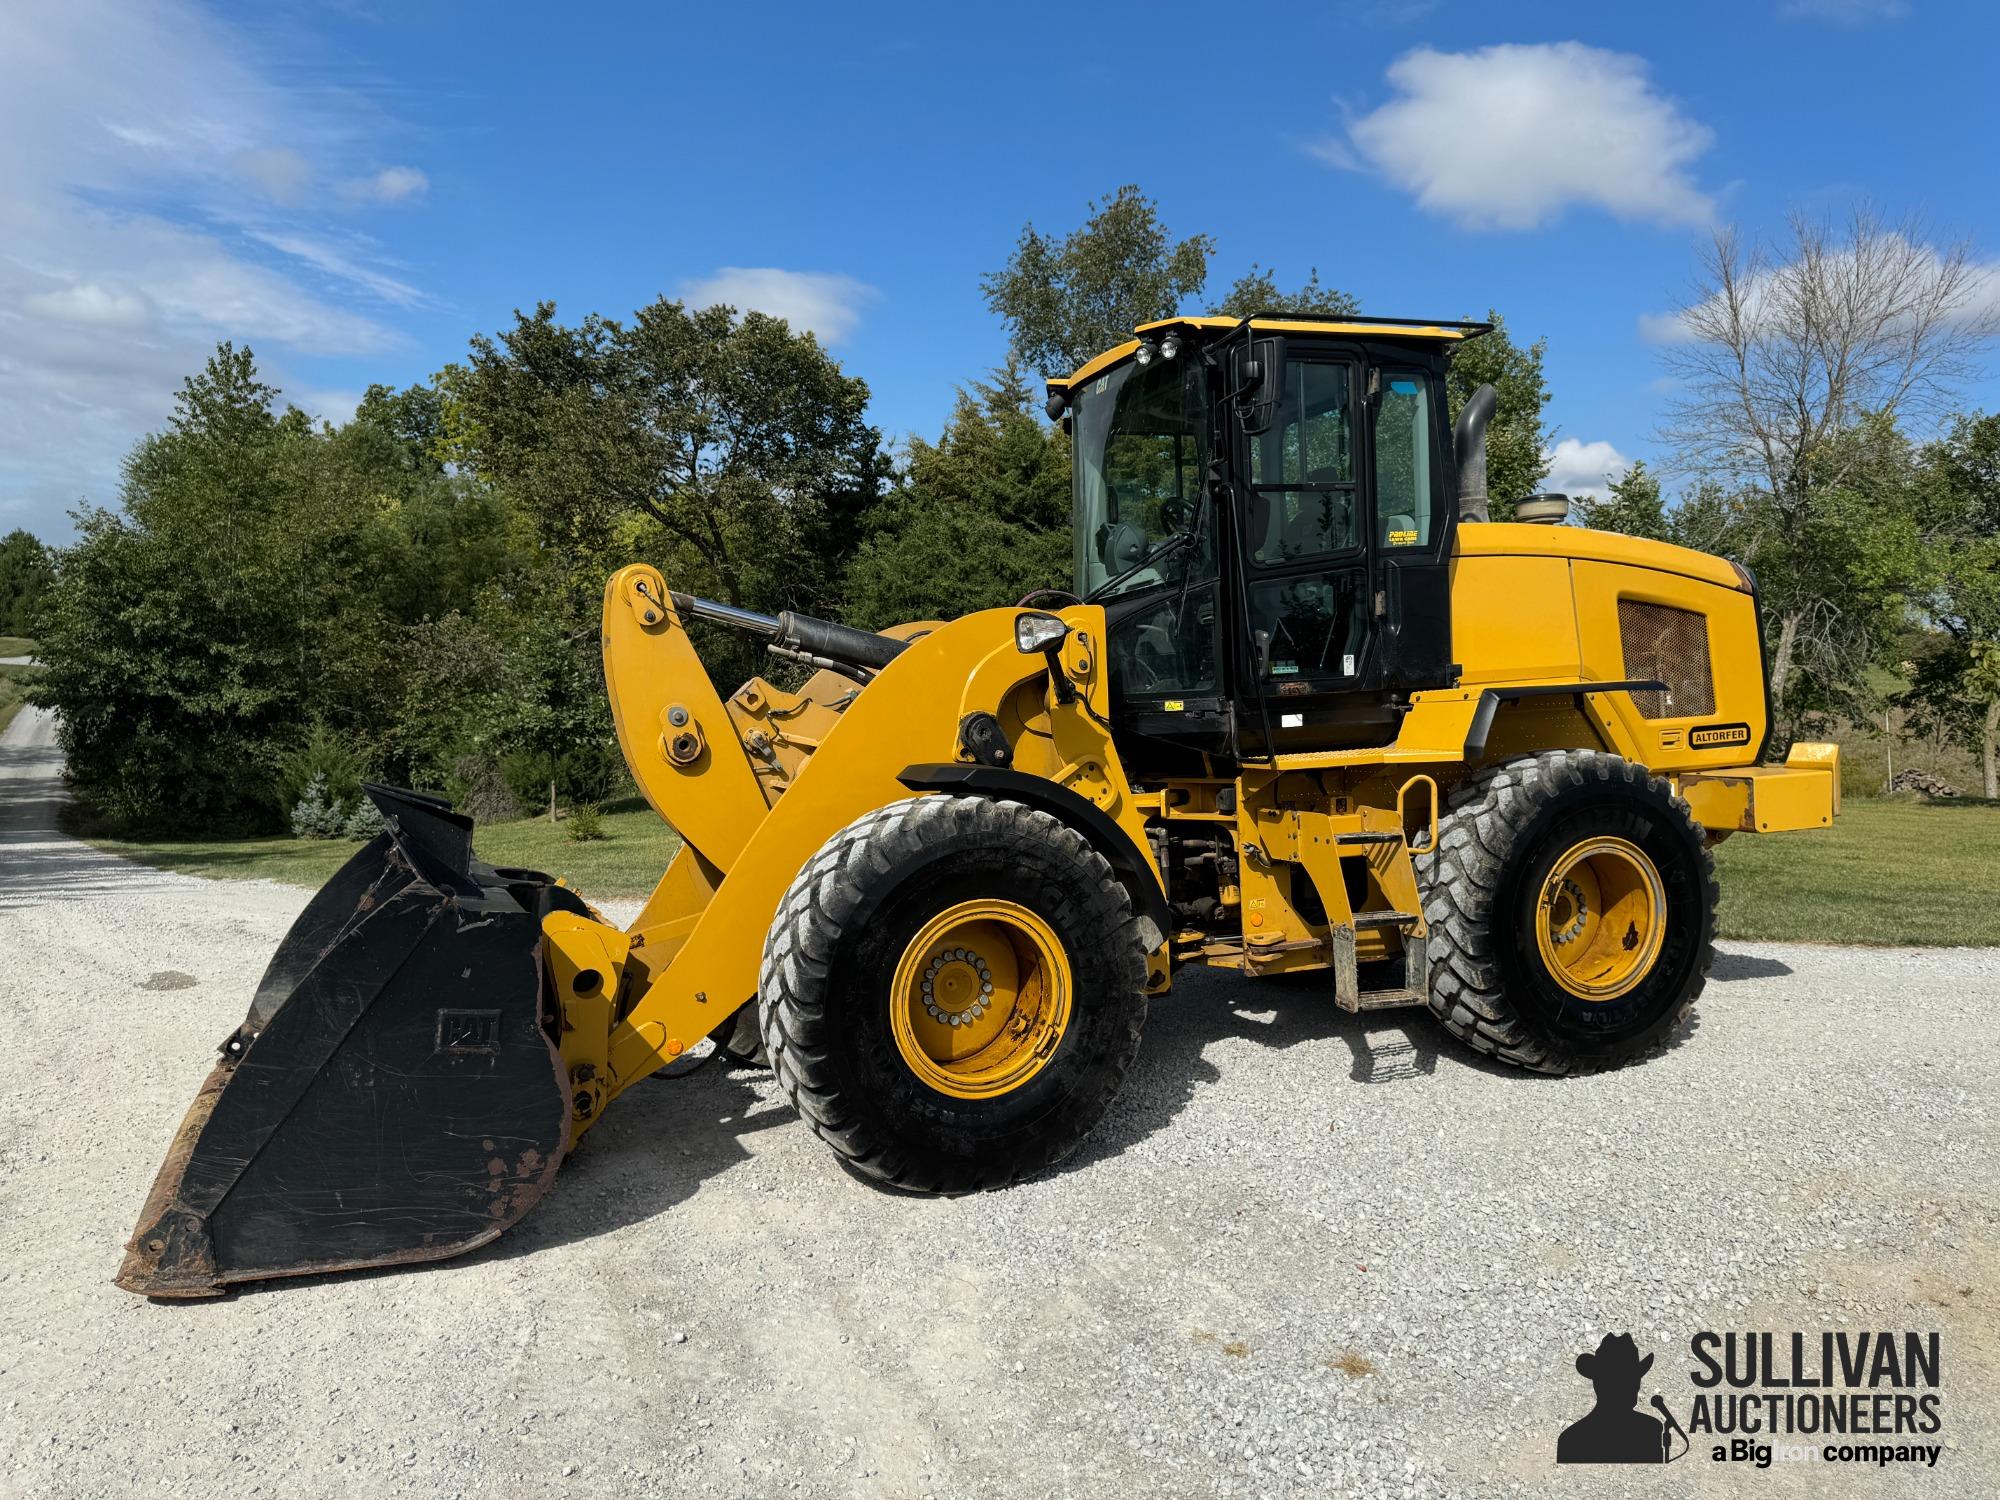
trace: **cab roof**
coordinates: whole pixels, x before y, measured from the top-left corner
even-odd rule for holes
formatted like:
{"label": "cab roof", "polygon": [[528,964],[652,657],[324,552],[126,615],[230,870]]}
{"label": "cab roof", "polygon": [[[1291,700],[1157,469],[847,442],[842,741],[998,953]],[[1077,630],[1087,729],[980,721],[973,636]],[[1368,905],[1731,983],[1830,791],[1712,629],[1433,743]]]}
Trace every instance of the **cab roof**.
{"label": "cab roof", "polygon": [[1225,316],[1182,316],[1158,320],[1138,326],[1134,338],[1096,356],[1067,378],[1051,378],[1046,382],[1049,392],[1065,392],[1134,355],[1143,336],[1178,329],[1205,332],[1239,329],[1247,322],[1252,331],[1331,334],[1358,337],[1453,343],[1474,339],[1493,330],[1490,323],[1365,317],[1320,317],[1293,313],[1252,315],[1248,320]]}

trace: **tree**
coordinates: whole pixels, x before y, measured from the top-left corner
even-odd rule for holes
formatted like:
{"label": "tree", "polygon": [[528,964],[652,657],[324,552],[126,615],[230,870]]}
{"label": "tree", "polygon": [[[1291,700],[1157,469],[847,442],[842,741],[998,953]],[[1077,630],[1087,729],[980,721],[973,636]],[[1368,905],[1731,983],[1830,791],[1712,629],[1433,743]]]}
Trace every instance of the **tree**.
{"label": "tree", "polygon": [[1923,655],[1906,701],[1915,711],[1922,727],[1963,742],[1981,758],[1984,796],[2000,799],[2000,413],[1958,418],[1947,435],[1927,448],[1922,455],[1921,518],[1926,556],[1931,565],[1919,608],[1937,630],[1930,650]]}
{"label": "tree", "polygon": [[[1130,184],[1089,205],[1085,223],[1058,241],[1027,224],[1005,268],[981,279],[989,306],[1009,325],[1011,357],[1047,375],[1069,374],[1092,357],[1129,339],[1138,325],[1177,314],[1202,294],[1215,248],[1213,238],[1200,233],[1177,241],[1161,221],[1156,203]],[[1283,312],[1339,316],[1357,313],[1359,304],[1350,294],[1322,285],[1315,267],[1297,292],[1281,293],[1274,273],[1254,263],[1211,310],[1218,315],[1236,317]]]}
{"label": "tree", "polygon": [[1494,384],[1498,403],[1486,436],[1490,514],[1496,520],[1512,520],[1516,502],[1537,492],[1548,469],[1547,453],[1552,435],[1541,420],[1549,395],[1544,372],[1545,338],[1525,346],[1515,343],[1498,311],[1487,314],[1493,331],[1456,347],[1447,374],[1449,417],[1455,422],[1466,400],[1483,384]]}
{"label": "tree", "polygon": [[1757,578],[1763,608],[1773,707],[1782,745],[1806,713],[1833,712],[1861,718],[1878,708],[1866,671],[1893,647],[1933,562],[1922,545],[1915,460],[1908,440],[1887,416],[1868,416],[1817,447],[1811,460],[1800,468],[1791,504],[1754,483],[1730,492],[1708,549],[1747,564]]}
{"label": "tree", "polygon": [[1587,527],[1664,541],[1672,539],[1672,529],[1659,479],[1643,461],[1637,461],[1621,478],[1610,483],[1607,496],[1600,500],[1584,496],[1578,500],[1578,522]]}
{"label": "tree", "polygon": [[254,826],[272,820],[267,781],[275,770],[274,733],[287,718],[303,723],[323,664],[311,641],[327,617],[347,612],[326,596],[347,591],[355,557],[348,507],[317,503],[314,466],[298,449],[313,439],[303,419],[283,419],[271,409],[273,389],[258,379],[251,351],[226,344],[185,383],[167,430],[142,440],[126,462],[122,514],[90,509],[78,514],[79,542],[59,555],[57,577],[44,612],[43,676],[34,696],[60,710],[59,731],[71,780],[103,808],[126,822],[189,830]]}
{"label": "tree", "polygon": [[1215,244],[1202,233],[1176,241],[1160,220],[1156,204],[1133,184],[1089,205],[1085,223],[1058,241],[1027,224],[1004,268],[981,279],[988,304],[1008,325],[1013,356],[1044,375],[1067,375],[1098,353],[1129,339],[1137,325],[1173,315],[1202,291]]}
{"label": "tree", "polygon": [[911,438],[903,494],[927,503],[960,504],[985,511],[1029,530],[1065,529],[1069,519],[1071,482],[1069,436],[1041,421],[1036,398],[1018,362],[1011,358],[986,381],[977,381],[959,392],[953,415],[937,444]]}
{"label": "tree", "polygon": [[990,380],[961,391],[953,415],[936,443],[912,438],[901,481],[876,518],[847,575],[847,618],[873,628],[909,620],[951,618],[968,611],[1012,603],[1034,589],[1065,586],[1070,578],[1070,444],[1066,433],[1039,420],[1032,392],[1017,362],[1011,359]]}
{"label": "tree", "polygon": [[34,615],[53,578],[53,569],[48,549],[28,531],[17,529],[0,538],[0,634],[27,635],[32,633]]}
{"label": "tree", "polygon": [[1253,263],[1250,270],[1233,283],[1224,298],[1210,310],[1217,315],[1241,318],[1263,313],[1294,313],[1336,317],[1354,316],[1359,313],[1359,302],[1349,293],[1321,285],[1317,268],[1312,268],[1305,284],[1295,292],[1286,295],[1278,290],[1274,273]]}
{"label": "tree", "polygon": [[[184,387],[167,427],[139,441],[126,462],[120,509],[80,511],[76,544],[59,552],[41,617],[43,674],[33,696],[56,709],[71,783],[102,812],[129,826],[203,833],[278,826],[285,766],[314,735],[385,771],[405,771],[390,755],[409,655],[401,638],[412,618],[465,606],[479,589],[518,566],[482,534],[519,535],[503,511],[434,464],[411,464],[412,442],[376,430],[369,411],[341,429],[317,428],[296,408],[279,412],[249,350],[225,344]],[[383,393],[380,405],[411,410],[427,403],[414,393]]]}
{"label": "tree", "polygon": [[[1983,274],[1962,243],[1934,249],[1913,219],[1892,223],[1864,208],[1837,230],[1829,221],[1794,215],[1782,251],[1744,242],[1734,229],[1720,230],[1704,253],[1694,291],[1679,309],[1664,359],[1682,387],[1664,431],[1683,470],[1745,491],[1744,519],[1763,565],[1757,568],[1767,620],[1772,696],[1790,718],[1797,699],[1822,696],[1835,685],[1827,673],[1856,678],[1876,600],[1844,591],[1853,583],[1879,589],[1884,580],[1888,557],[1844,561],[1860,536],[1884,540],[1864,487],[1880,479],[1884,433],[1904,421],[1921,426],[1940,413],[1996,325],[1976,304]],[[1817,665],[1804,694],[1794,677],[1808,661]],[[1872,420],[1870,435],[1852,436]]]}
{"label": "tree", "polygon": [[497,739],[531,758],[547,786],[547,821],[556,822],[558,794],[565,759],[595,748],[602,752],[614,742],[595,629],[581,632],[569,628],[556,608],[526,609],[512,619],[499,691],[489,699]]}
{"label": "tree", "polygon": [[468,364],[447,372],[446,391],[454,451],[485,479],[506,489],[533,519],[539,538],[588,573],[629,556],[648,522],[699,563],[699,576],[679,581],[742,606],[824,608],[831,601],[862,516],[877,499],[884,472],[879,433],[865,421],[868,387],[844,373],[810,333],[794,334],[782,319],[720,306],[694,310],[664,298],[640,310],[629,324],[590,314],[573,328],[556,322],[554,304],[543,303],[495,340],[476,336]]}

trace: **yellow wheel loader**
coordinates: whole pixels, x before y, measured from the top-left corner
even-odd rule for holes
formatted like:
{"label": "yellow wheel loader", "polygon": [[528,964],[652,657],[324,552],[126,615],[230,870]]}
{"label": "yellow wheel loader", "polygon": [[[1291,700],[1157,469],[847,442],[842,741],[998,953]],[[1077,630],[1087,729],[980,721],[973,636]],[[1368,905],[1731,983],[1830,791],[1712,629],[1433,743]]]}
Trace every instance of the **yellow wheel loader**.
{"label": "yellow wheel loader", "polygon": [[[432,797],[373,788],[387,828],[316,896],[285,940],[168,1152],[117,1280],[146,1295],[199,1298],[242,1280],[448,1257],[491,1241],[537,1202],[560,1163],[621,1093],[707,1039],[764,1060],[809,1127],[858,1172],[904,1188],[950,1193],[1003,1185],[1059,1162],[1100,1120],[1137,1053],[1148,1005],[1188,963],[1246,975],[1320,972],[1325,1003],[1349,1011],[1421,1006],[1471,1048],[1545,1074],[1616,1066],[1664,1043],[1703,987],[1716,920],[1711,844],[1732,833],[1825,827],[1839,805],[1837,749],[1804,743],[1765,765],[1768,718],[1754,579],[1728,560],[1562,524],[1562,496],[1535,497],[1509,525],[1487,520],[1484,435],[1494,396],[1484,387],[1448,425],[1444,381],[1450,353],[1484,325],[1280,317],[1155,322],[1050,388],[1049,413],[1074,435],[1074,592],[877,634],[791,613],[769,617],[684,595],[651,566],[628,566],[608,582],[602,622],[604,672],[626,761],[649,802],[686,841],[636,920],[620,931],[547,876],[474,860],[470,821]],[[695,619],[737,627],[811,674],[796,691],[756,678],[719,697],[688,638]]]}

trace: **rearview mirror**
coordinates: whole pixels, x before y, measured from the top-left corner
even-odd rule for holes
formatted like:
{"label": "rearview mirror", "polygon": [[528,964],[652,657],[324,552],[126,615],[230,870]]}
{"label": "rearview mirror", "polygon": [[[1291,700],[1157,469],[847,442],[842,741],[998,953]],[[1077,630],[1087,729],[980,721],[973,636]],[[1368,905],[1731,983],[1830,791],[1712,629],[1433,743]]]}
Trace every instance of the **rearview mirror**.
{"label": "rearview mirror", "polygon": [[1281,394],[1282,368],[1278,339],[1259,339],[1236,351],[1232,362],[1231,381],[1239,421],[1245,433],[1256,434],[1268,429]]}

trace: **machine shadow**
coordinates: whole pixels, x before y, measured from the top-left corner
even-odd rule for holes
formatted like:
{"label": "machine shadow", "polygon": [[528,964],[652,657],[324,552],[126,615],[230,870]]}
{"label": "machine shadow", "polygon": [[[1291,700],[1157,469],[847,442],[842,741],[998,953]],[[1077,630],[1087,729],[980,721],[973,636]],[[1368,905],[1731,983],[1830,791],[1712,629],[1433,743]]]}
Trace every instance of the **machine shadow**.
{"label": "machine shadow", "polygon": [[1709,972],[1708,979],[1719,982],[1785,977],[1794,972],[1791,966],[1777,959],[1764,956],[1718,950]]}
{"label": "machine shadow", "polygon": [[609,1233],[664,1213],[694,1194],[704,1182],[753,1157],[744,1140],[771,1128],[798,1124],[795,1112],[768,1088],[769,1073],[760,1069],[731,1068],[719,1059],[687,1077],[646,1080],[615,1103],[561,1169],[549,1194],[517,1227],[478,1254],[478,1258],[506,1259]]}

